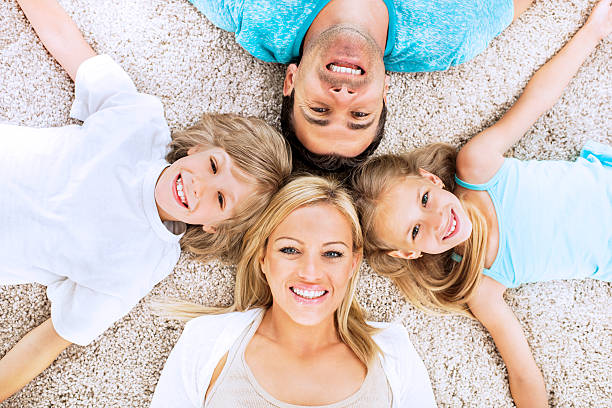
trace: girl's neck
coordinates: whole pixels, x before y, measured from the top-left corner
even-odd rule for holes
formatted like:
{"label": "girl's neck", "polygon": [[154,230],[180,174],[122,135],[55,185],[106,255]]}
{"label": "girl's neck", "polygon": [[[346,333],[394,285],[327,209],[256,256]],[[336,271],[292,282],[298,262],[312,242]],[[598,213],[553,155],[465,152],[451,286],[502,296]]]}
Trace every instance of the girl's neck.
{"label": "girl's neck", "polygon": [[[477,209],[484,218],[487,228],[487,236],[485,260],[485,268],[490,268],[497,257],[499,241],[498,215],[496,212],[495,207],[487,191],[478,191],[466,189],[458,185],[453,192],[459,199],[472,205]],[[454,249],[459,255],[463,255],[464,249],[464,244],[461,244]]]}
{"label": "girl's neck", "polygon": [[297,323],[284,311],[273,304],[266,312],[260,325],[257,331],[261,335],[278,344],[285,348],[288,348],[300,354],[305,353],[309,353],[328,346],[340,342],[334,322],[334,315],[315,325],[307,326]]}

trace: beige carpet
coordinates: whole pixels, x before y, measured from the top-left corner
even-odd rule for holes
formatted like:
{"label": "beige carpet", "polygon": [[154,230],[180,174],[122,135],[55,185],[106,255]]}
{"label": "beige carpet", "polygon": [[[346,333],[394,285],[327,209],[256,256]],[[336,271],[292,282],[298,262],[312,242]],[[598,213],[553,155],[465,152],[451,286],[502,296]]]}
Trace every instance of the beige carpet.
{"label": "beige carpet", "polygon": [[[255,115],[278,124],[283,66],[258,62],[235,44],[232,35],[215,28],[185,0],[61,0],[98,53],[109,53],[129,72],[141,91],[159,96],[166,107],[166,115],[172,128],[190,125],[202,112],[217,111]],[[511,105],[535,69],[545,62],[581,26],[594,2],[587,0],[537,0],[535,5],[491,44],[488,50],[474,60],[448,72],[421,74],[392,74],[387,136],[379,151],[401,151],[436,140],[460,144],[494,121]],[[509,291],[507,299],[523,326],[546,381],[551,404],[558,407],[612,407],[612,285],[591,280],[531,284]],[[147,298],[88,347],[72,346],[62,353],[53,365],[1,407],[147,407],[165,360],[181,332],[182,325],[153,317],[147,308]],[[427,368],[440,407],[512,407],[505,369],[492,341],[480,324],[463,318],[426,316],[405,303],[391,284],[364,268],[358,296],[373,320],[402,320]],[[73,84],[44,49],[13,0],[1,0],[0,5],[0,121],[39,127],[71,124],[68,114],[73,95]],[[587,138],[612,143],[612,41],[608,38],[588,60],[558,104],[539,121],[513,152],[520,158],[573,159]],[[173,274],[155,288],[153,294],[180,297],[212,305],[227,304],[232,300],[233,268],[199,264],[184,254]],[[49,304],[40,285],[0,287],[0,356],[10,349],[22,336],[49,316]]]}

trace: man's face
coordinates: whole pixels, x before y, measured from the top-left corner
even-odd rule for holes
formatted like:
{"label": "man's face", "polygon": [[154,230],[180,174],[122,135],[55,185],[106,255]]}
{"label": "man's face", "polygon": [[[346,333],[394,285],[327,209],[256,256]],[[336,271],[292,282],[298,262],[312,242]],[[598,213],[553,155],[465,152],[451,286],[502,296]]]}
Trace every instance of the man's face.
{"label": "man's face", "polygon": [[310,151],[316,154],[335,154],[347,157],[354,157],[364,151],[374,138],[385,98],[389,79],[385,73],[382,50],[369,35],[352,26],[338,25],[327,30],[311,41],[305,49],[299,66],[292,64],[288,67],[285,79],[283,93],[288,97],[294,90],[293,123],[298,140]]}

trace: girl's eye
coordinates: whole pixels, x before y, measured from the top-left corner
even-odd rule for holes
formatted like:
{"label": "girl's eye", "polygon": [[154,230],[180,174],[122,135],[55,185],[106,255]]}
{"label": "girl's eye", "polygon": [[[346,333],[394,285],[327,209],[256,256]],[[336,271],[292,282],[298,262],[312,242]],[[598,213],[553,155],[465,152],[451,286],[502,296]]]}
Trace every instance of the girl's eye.
{"label": "girl's eye", "polygon": [[415,225],[412,231],[412,237],[413,241],[417,236],[420,228],[420,225]]}
{"label": "girl's eye", "polygon": [[311,107],[310,109],[315,112],[318,113],[324,113],[328,111],[328,108],[318,107]]}
{"label": "girl's eye", "polygon": [[425,207],[429,199],[428,192],[426,192],[423,196],[421,202],[422,200],[422,204],[424,208]]}
{"label": "girl's eye", "polygon": [[370,113],[362,112],[352,112],[352,115],[357,118],[364,118],[370,115],[368,114]]}
{"label": "girl's eye", "polygon": [[331,258],[339,258],[343,256],[344,255],[342,252],[338,251],[327,251],[322,254],[326,257]]}
{"label": "girl's eye", "polygon": [[212,157],[210,160],[211,167],[213,174],[216,174],[217,172],[217,166],[214,160],[213,159]]}
{"label": "girl's eye", "polygon": [[220,208],[223,209],[224,207],[224,197],[219,191],[218,194],[218,200]]}
{"label": "girl's eye", "polygon": [[280,249],[280,253],[281,252],[285,254],[292,255],[298,254],[299,252],[296,248],[292,247],[284,247]]}

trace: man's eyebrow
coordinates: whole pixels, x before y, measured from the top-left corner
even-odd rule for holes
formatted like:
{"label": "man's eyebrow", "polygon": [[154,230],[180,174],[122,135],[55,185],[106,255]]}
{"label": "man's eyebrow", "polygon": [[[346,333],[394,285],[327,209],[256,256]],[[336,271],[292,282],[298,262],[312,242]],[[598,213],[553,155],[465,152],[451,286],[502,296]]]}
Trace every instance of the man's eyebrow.
{"label": "man's eyebrow", "polygon": [[375,119],[367,123],[362,123],[348,122],[347,125],[348,128],[353,130],[357,130],[366,129],[370,127],[375,121]]}
{"label": "man's eyebrow", "polygon": [[306,121],[312,124],[320,126],[326,126],[329,124],[329,120],[325,119],[318,119],[310,116],[303,110],[305,109],[300,109]]}

